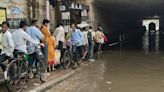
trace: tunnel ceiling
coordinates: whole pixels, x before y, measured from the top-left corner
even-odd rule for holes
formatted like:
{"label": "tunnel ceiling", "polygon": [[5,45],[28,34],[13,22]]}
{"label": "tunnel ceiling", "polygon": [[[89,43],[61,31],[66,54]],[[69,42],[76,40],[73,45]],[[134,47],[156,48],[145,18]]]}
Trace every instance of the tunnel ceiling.
{"label": "tunnel ceiling", "polygon": [[118,12],[124,11],[124,12],[128,11],[126,12],[136,12],[134,11],[139,12],[137,11],[144,12],[142,11],[146,12],[145,11],[147,12],[151,12],[155,14],[155,13],[162,14],[163,14],[164,4],[164,0],[95,0],[96,3],[95,4],[100,7],[107,10],[107,11]]}
{"label": "tunnel ceiling", "polygon": [[162,0],[96,0],[94,1],[99,1],[107,3],[114,3],[119,4],[117,3],[127,4],[131,4],[133,5],[138,4],[142,4],[140,3],[145,4],[156,4],[163,3],[164,1]]}
{"label": "tunnel ceiling", "polygon": [[160,17],[162,21],[164,26],[164,0],[95,0],[94,3],[93,3],[98,14],[96,14],[100,17],[97,19],[101,20],[101,23],[104,23],[113,30],[127,30],[127,29],[131,30],[135,28],[137,29],[139,25],[140,27],[141,25],[141,20],[149,16],[156,16],[154,15],[160,16]]}

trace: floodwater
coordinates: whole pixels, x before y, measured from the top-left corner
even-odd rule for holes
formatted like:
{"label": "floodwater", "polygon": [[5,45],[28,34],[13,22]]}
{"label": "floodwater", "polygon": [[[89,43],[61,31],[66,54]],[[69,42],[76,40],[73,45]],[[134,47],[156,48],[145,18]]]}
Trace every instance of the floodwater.
{"label": "floodwater", "polygon": [[123,49],[117,50],[110,50],[103,53],[98,60],[94,62],[84,69],[72,77],[55,86],[51,89],[45,92],[164,92],[164,86],[163,88],[164,82],[164,54],[160,48],[160,43],[162,40],[159,34],[148,35],[146,32],[142,38],[143,43],[142,41],[141,43],[142,45],[141,49],[143,50],[121,50]]}
{"label": "floodwater", "polygon": [[164,82],[164,54],[162,53],[158,54],[156,53],[146,54],[142,52],[124,51],[110,51],[108,52],[104,52],[100,59],[89,65],[90,66],[84,69],[79,73],[68,79],[58,85],[47,91],[48,92],[164,92],[164,86],[163,88]]}

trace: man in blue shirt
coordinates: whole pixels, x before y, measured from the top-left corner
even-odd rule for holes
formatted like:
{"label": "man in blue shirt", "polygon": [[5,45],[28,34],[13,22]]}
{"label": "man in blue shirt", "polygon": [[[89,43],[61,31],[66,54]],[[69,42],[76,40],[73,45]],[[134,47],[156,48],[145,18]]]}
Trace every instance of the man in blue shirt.
{"label": "man in blue shirt", "polygon": [[[26,32],[27,32],[28,36],[29,35],[35,40],[39,42],[43,40],[44,38],[44,36],[41,32],[37,27],[37,20],[32,20],[32,25],[28,28]],[[28,53],[30,53],[29,67],[30,66],[32,66],[34,61],[38,58],[36,58],[36,53],[35,52],[38,47],[37,47],[33,44],[29,42],[27,44],[27,49]]]}
{"label": "man in blue shirt", "polygon": [[71,38],[72,44],[73,48],[72,46],[73,54],[74,55],[73,58],[75,62],[75,64],[74,68],[76,68],[78,63],[79,65],[81,63],[80,60],[82,57],[82,50],[83,40],[83,36],[82,32],[78,29],[76,28],[75,24],[73,24],[71,25],[72,29]]}

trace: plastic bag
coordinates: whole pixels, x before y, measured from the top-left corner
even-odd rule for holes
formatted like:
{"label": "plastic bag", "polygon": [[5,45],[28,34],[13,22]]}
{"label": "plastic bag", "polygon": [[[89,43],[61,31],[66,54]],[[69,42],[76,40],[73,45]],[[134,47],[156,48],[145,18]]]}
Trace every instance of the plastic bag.
{"label": "plastic bag", "polygon": [[60,64],[61,51],[59,50],[55,50],[55,63],[54,61],[55,65]]}

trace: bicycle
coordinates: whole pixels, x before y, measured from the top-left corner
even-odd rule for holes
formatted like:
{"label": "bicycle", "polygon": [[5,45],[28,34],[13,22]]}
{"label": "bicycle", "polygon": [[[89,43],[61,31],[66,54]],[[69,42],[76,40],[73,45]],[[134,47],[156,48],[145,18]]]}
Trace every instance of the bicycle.
{"label": "bicycle", "polygon": [[73,47],[69,50],[71,51],[72,63],[74,63],[74,66],[71,68],[76,69],[78,65],[81,65],[82,58],[83,58],[82,53],[81,49],[82,51],[82,46],[78,47],[78,48],[74,45],[71,46]]}
{"label": "bicycle", "polygon": [[[78,61],[74,58],[72,48],[72,45],[67,45],[65,49],[64,48],[64,53],[62,58],[60,62],[60,65],[65,69],[70,68],[68,67],[72,64],[70,63],[78,63],[74,61]],[[80,58],[79,61],[81,60]]]}
{"label": "bicycle", "polygon": [[69,68],[70,65],[72,61],[72,58],[71,47],[66,47],[68,48],[64,49],[64,53],[62,59],[61,60],[61,64],[65,70],[66,69]]}
{"label": "bicycle", "polygon": [[25,85],[28,81],[29,72],[28,63],[27,61],[28,55],[23,52],[19,51],[17,51],[17,57],[12,60],[7,66],[6,71],[4,73],[5,83],[8,91],[11,92],[20,92],[24,89]]}
{"label": "bicycle", "polygon": [[30,67],[30,71],[29,78],[33,78],[34,77],[34,73],[38,74],[41,82],[45,82],[46,80],[46,78],[45,73],[47,68],[45,63],[44,60],[44,56],[40,48],[37,48],[35,51],[36,57],[37,59],[38,60],[33,63],[36,65],[36,71],[33,71],[35,70],[31,68],[33,67]]}

